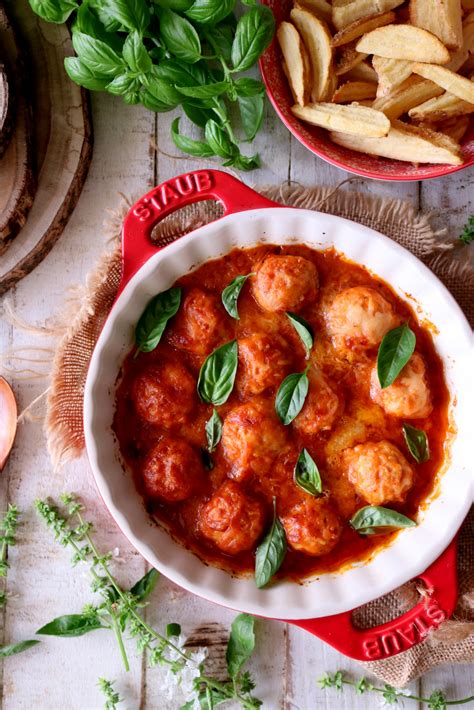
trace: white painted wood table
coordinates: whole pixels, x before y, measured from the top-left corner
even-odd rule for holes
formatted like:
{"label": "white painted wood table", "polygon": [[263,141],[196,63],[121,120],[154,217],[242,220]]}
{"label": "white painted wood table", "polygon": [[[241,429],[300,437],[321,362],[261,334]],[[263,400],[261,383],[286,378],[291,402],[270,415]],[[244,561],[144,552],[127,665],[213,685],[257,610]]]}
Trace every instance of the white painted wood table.
{"label": "white painted wood table", "polygon": [[[85,567],[70,568],[70,552],[59,547],[37,518],[33,507],[34,499],[73,490],[83,497],[104,550],[119,548],[118,575],[124,584],[140,577],[146,569],[143,559],[130,547],[99,500],[85,457],[53,473],[40,424],[32,422],[21,423],[14,452],[0,480],[0,510],[13,501],[23,512],[18,545],[10,550],[9,597],[3,616],[3,643],[29,638],[36,629],[58,615],[80,612],[84,604],[93,600]],[[128,107],[112,96],[92,95],[95,136],[94,157],[83,193],[62,238],[44,262],[8,295],[16,313],[30,323],[41,325],[60,307],[70,284],[82,283],[105,246],[101,228],[108,209],[117,205],[119,191],[136,197],[164,179],[200,166],[191,160],[168,157],[177,153],[169,138],[170,114],[155,115],[139,107]],[[143,659],[135,653],[134,642],[130,642],[131,672],[124,674],[113,636],[109,632],[98,631],[77,639],[44,638],[40,645],[23,654],[6,659],[3,665],[2,706],[4,710],[37,708],[45,710],[102,708],[103,700],[97,686],[98,675],[115,680],[125,703],[118,707],[169,710],[180,707],[181,697],[169,702],[162,697],[160,668],[148,670]],[[250,666],[257,680],[257,693],[266,708],[369,710],[380,706],[379,696],[357,696],[349,687],[342,695],[319,689],[315,680],[327,671],[343,670],[361,676],[360,667],[302,630],[281,623],[259,620],[257,624],[257,649]],[[263,160],[263,169],[241,176],[253,186],[294,180],[304,185],[335,185],[349,175],[315,158],[292,137],[268,107],[265,128],[256,144]],[[346,188],[406,199],[422,210],[433,210],[439,226],[445,226],[456,235],[472,210],[473,172],[468,170],[433,182],[398,184],[364,180]],[[161,578],[147,611],[148,618],[159,627],[171,621],[180,622],[186,635],[202,625],[216,624],[227,628],[235,614],[196,598]],[[419,695],[441,687],[452,697],[471,695],[474,684],[474,667],[448,666],[432,671],[410,686]],[[12,382],[22,410],[46,387],[44,379],[28,379],[29,372],[18,372]],[[33,337],[0,320],[0,352],[30,345]],[[32,364],[32,369],[47,372],[47,364]],[[16,359],[9,365],[25,369]],[[36,345],[45,347],[49,344],[35,339]]]}

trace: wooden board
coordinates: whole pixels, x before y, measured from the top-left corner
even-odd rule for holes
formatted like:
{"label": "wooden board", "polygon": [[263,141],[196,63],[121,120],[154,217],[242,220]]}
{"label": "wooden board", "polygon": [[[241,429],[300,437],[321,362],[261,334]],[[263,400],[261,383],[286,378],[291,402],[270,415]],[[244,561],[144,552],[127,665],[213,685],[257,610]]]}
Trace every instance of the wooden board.
{"label": "wooden board", "polygon": [[1,159],[9,143],[14,126],[15,108],[14,104],[15,100],[13,89],[7,70],[6,66],[0,59],[0,159]]}
{"label": "wooden board", "polygon": [[35,138],[35,158],[37,173],[37,192],[26,223],[4,254],[0,255],[0,295],[6,292],[43,260],[61,235],[81,192],[92,155],[92,128],[87,93],[71,82],[64,71],[64,58],[73,54],[69,33],[66,26],[48,24],[39,19],[31,10],[27,0],[16,0],[9,5],[16,26],[20,29],[21,35],[27,46],[31,64],[31,71],[28,92],[33,99]]}
{"label": "wooden board", "polygon": [[3,58],[11,78],[11,86],[17,100],[16,123],[13,133],[11,117],[6,112],[4,125],[12,136],[11,140],[6,136],[6,141],[0,140],[0,152],[3,156],[0,161],[0,255],[3,253],[25,224],[28,213],[32,206],[36,189],[36,177],[34,167],[32,106],[31,96],[25,79],[29,68],[25,54],[20,46],[18,35],[4,9],[0,4],[0,44]]}

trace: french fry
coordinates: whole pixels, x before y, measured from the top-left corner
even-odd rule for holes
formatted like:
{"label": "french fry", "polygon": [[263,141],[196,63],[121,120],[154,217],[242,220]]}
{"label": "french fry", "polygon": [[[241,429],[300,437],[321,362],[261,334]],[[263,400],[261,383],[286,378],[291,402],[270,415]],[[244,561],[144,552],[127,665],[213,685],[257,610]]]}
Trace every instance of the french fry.
{"label": "french fry", "polygon": [[411,23],[430,32],[439,38],[443,44],[450,49],[459,49],[462,45],[462,13],[460,0],[427,0],[410,0],[409,10]]}
{"label": "french fry", "polygon": [[416,121],[428,121],[433,122],[442,121],[454,117],[470,114],[474,112],[474,104],[468,103],[448,92],[426,102],[409,110],[408,114],[410,118]]}
{"label": "french fry", "polygon": [[332,22],[338,31],[358,20],[378,13],[384,13],[389,11],[402,4],[404,0],[333,0],[332,9]]}
{"label": "french fry", "polygon": [[332,22],[332,5],[325,0],[298,0],[297,7],[301,7],[306,9],[312,12],[318,18],[323,20],[328,23]]}
{"label": "french fry", "polygon": [[449,52],[437,37],[423,29],[405,24],[380,27],[370,32],[360,39],[355,47],[357,51],[389,58],[408,60],[418,62],[427,62],[435,64],[446,64],[450,58]]}
{"label": "french fry", "polygon": [[353,69],[367,58],[368,55],[357,51],[355,47],[357,41],[355,41],[342,47],[340,54],[336,62],[335,72],[337,76],[339,76]]}
{"label": "french fry", "polygon": [[387,136],[377,138],[338,132],[330,132],[331,139],[337,144],[353,150],[392,159],[418,163],[429,163],[459,165],[463,162],[459,145],[449,137],[426,128],[421,128],[395,121]]}
{"label": "french fry", "polygon": [[342,131],[346,133],[362,136],[369,136],[378,137],[386,135],[390,129],[390,122],[384,114],[367,107],[358,105],[348,106],[329,103],[316,103],[301,107],[297,105],[292,107],[293,114],[298,118],[311,124],[331,130]]}
{"label": "french fry", "polygon": [[298,8],[293,8],[290,14],[291,19],[295,25],[301,36],[308,53],[311,68],[312,78],[312,84],[311,97],[313,101],[319,101],[326,95],[332,67],[332,57],[331,36],[325,23],[310,12],[306,10]]}
{"label": "french fry", "polygon": [[331,70],[329,76],[327,85],[326,90],[321,100],[325,102],[330,102],[337,88],[338,82],[338,78],[333,70]]}
{"label": "french fry", "polygon": [[474,103],[474,82],[469,79],[458,74],[446,68],[431,64],[414,63],[413,72],[435,83],[446,91],[469,103]]}
{"label": "french fry", "polygon": [[294,99],[299,105],[304,106],[309,100],[310,77],[309,62],[307,57],[307,53],[300,36],[294,25],[288,22],[282,22],[279,26],[277,32],[277,38],[284,58],[283,67],[289,83]]}
{"label": "french fry", "polygon": [[375,100],[373,104],[373,108],[383,112],[391,121],[397,119],[412,108],[423,102],[435,97],[443,93],[444,90],[431,81],[421,79],[416,76],[411,76],[406,80],[391,93],[386,96],[380,97]]}
{"label": "french fry", "polygon": [[333,95],[332,100],[333,103],[349,103],[355,101],[360,102],[367,99],[373,99],[376,95],[376,84],[372,82],[356,81],[353,82],[349,81],[337,88]]}
{"label": "french fry", "polygon": [[438,125],[437,130],[443,133],[459,143],[464,136],[468,128],[470,121],[469,115],[465,115],[463,116],[455,117]]}
{"label": "french fry", "polygon": [[377,74],[374,68],[364,60],[350,70],[344,74],[344,79],[355,81],[366,81],[370,82],[377,83],[378,79]]}
{"label": "french fry", "polygon": [[378,83],[377,96],[383,96],[389,94],[398,86],[411,76],[413,63],[409,61],[396,59],[391,59],[374,55],[372,61],[372,65],[378,76]]}
{"label": "french fry", "polygon": [[389,11],[390,12],[380,13],[367,17],[361,18],[346,26],[333,37],[332,42],[333,47],[338,47],[348,43],[356,39],[378,27],[390,24],[395,21],[396,17],[395,12]]}

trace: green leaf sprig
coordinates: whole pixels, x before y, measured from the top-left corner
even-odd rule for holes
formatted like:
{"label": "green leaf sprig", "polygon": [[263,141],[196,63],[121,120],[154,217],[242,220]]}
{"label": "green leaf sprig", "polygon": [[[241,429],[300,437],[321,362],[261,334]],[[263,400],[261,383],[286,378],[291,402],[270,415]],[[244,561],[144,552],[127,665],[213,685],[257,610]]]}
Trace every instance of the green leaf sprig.
{"label": "green leaf sprig", "polygon": [[422,463],[428,461],[430,457],[429,443],[428,438],[425,432],[416,428],[410,424],[404,423],[403,426],[403,434],[408,448],[411,454],[417,463]]}
{"label": "green leaf sprig", "polygon": [[393,705],[398,704],[398,701],[412,700],[417,703],[426,704],[428,710],[447,710],[447,706],[452,706],[470,703],[474,701],[474,695],[464,698],[456,700],[447,700],[444,692],[438,689],[434,690],[429,697],[422,697],[411,694],[404,690],[397,689],[393,686],[385,683],[381,688],[374,685],[363,676],[358,680],[351,680],[345,675],[343,671],[338,671],[333,674],[327,674],[318,680],[319,686],[323,689],[333,689],[342,692],[345,685],[353,687],[358,695],[368,692],[373,692],[381,694],[385,705]]}
{"label": "green leaf sprig", "polygon": [[243,170],[252,170],[259,166],[259,155],[243,156],[240,147],[241,142],[251,142],[262,125],[264,106],[264,86],[262,82],[239,74],[252,68],[271,41],[275,27],[274,15],[268,7],[244,0],[241,4],[245,10],[238,19],[234,14],[237,0],[86,0],[29,0],[32,10],[45,20],[54,23],[71,22],[73,45],[77,56],[65,58],[65,71],[74,82],[92,91],[104,91],[122,97],[126,104],[141,104],[154,112],[166,112],[181,106],[188,119],[205,131],[203,141],[184,136],[179,132],[179,117],[173,121],[171,135],[177,148],[195,157],[221,157],[224,165]]}
{"label": "green leaf sprig", "polygon": [[213,412],[210,418],[206,423],[205,428],[207,443],[207,449],[209,453],[213,453],[219,442],[221,438],[222,434],[222,420],[218,413],[216,409],[213,409]]}
{"label": "green leaf sprig", "polygon": [[273,501],[273,520],[270,530],[257,548],[256,552],[255,573],[255,580],[257,588],[262,588],[266,586],[272,577],[278,570],[283,562],[287,551],[286,533],[276,513],[276,499],[274,496]]}
{"label": "green leaf sprig", "polygon": [[356,512],[349,522],[352,528],[357,531],[360,535],[370,535],[385,534],[397,529],[416,527],[416,523],[412,520],[399,512],[380,506],[365,506]]}
{"label": "green leaf sprig", "polygon": [[[47,500],[36,500],[36,508],[40,517],[52,531],[57,542],[73,551],[72,564],[88,563],[92,581],[92,590],[100,594],[103,601],[97,605],[86,604],[81,614],[73,614],[59,617],[40,629],[38,633],[44,633],[44,628],[49,628],[49,634],[65,637],[77,636],[94,631],[99,628],[112,630],[115,635],[125,669],[129,671],[129,662],[124,640],[125,634],[136,641],[139,652],[147,651],[150,667],[160,664],[169,667],[179,683],[181,673],[187,668],[192,668],[195,672],[193,696],[182,708],[193,708],[196,699],[205,708],[211,709],[220,702],[232,700],[246,710],[257,710],[262,702],[250,693],[255,686],[249,675],[241,672],[240,661],[245,649],[250,653],[248,621],[244,620],[244,630],[238,622],[232,630],[228,657],[234,675],[227,681],[221,681],[205,673],[202,658],[187,650],[180,638],[181,629],[178,623],[168,624],[164,633],[157,631],[143,617],[140,611],[153,590],[159,576],[155,570],[151,570],[128,590],[123,589],[114,576],[110,567],[112,553],[102,554],[98,549],[92,536],[94,526],[83,517],[84,508],[78,499],[72,494],[61,495],[61,500],[66,509],[62,512],[57,505]],[[116,692],[107,685],[111,694]]]}
{"label": "green leaf sprig", "polygon": [[313,496],[319,496],[322,492],[322,480],[317,465],[307,450],[303,448],[299,455],[294,471],[294,479],[296,484],[303,490]]}
{"label": "green leaf sprig", "polygon": [[238,361],[238,345],[235,339],[217,348],[207,357],[202,366],[198,377],[197,388],[199,396],[204,402],[216,405],[220,405],[226,402],[233,389],[237,371]]}
{"label": "green leaf sprig", "polygon": [[177,312],[179,308],[181,300],[181,288],[173,287],[156,295],[147,305],[138,322],[135,329],[135,341],[138,352],[150,352],[156,348],[160,341],[166,327],[169,321]]}
{"label": "green leaf sprig", "polygon": [[468,220],[464,227],[462,232],[459,236],[459,240],[464,244],[467,245],[474,241],[474,215],[471,215]]}
{"label": "green leaf sprig", "polygon": [[309,323],[303,317],[291,312],[287,312],[286,314],[305,347],[307,359],[308,358],[314,342],[314,336],[313,331]]}
{"label": "green leaf sprig", "polygon": [[278,416],[284,425],[289,425],[300,412],[304,405],[309,387],[309,380],[307,374],[307,368],[302,372],[288,375],[283,381],[278,389],[275,401],[275,409]]}
{"label": "green leaf sprig", "polygon": [[115,710],[117,705],[122,702],[122,699],[117,691],[114,689],[113,682],[101,677],[98,680],[98,684],[101,691],[105,697],[104,710]]}
{"label": "green leaf sprig", "polygon": [[221,297],[224,307],[229,315],[238,321],[240,318],[238,311],[238,298],[243,287],[248,278],[253,274],[250,273],[245,275],[239,275],[236,277],[223,289]]}
{"label": "green leaf sprig", "polygon": [[413,354],[416,344],[416,336],[406,323],[390,331],[383,338],[379,347],[377,358],[377,370],[379,382],[382,389],[392,385]]}

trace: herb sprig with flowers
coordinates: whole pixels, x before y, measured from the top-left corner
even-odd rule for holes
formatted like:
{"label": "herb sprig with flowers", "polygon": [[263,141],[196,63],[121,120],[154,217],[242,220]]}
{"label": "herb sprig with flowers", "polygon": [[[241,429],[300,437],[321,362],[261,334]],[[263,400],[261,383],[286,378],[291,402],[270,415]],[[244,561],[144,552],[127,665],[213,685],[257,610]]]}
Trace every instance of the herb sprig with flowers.
{"label": "herb sprig with flowers", "polygon": [[239,5],[248,6],[238,20],[234,14],[237,0],[29,0],[32,10],[46,21],[56,23],[71,22],[73,46],[77,56],[64,59],[66,72],[73,81],[89,90],[104,91],[121,96],[127,104],[141,104],[155,112],[167,112],[179,106],[190,121],[203,130],[203,138],[199,140],[180,134],[179,117],[172,122],[171,135],[177,148],[195,157],[219,156],[225,165],[241,170],[252,170],[259,166],[259,154],[247,156],[241,153],[239,144],[253,141],[262,124],[264,109],[264,84],[260,81],[243,74],[253,67],[273,37],[275,24],[271,10],[253,0],[245,0]]}
{"label": "herb sprig with flowers", "polygon": [[[66,510],[61,511],[57,505],[46,500],[37,500],[36,507],[39,515],[53,532],[56,540],[63,546],[73,549],[72,565],[82,562],[89,562],[93,591],[101,594],[102,602],[97,605],[88,604],[80,614],[72,614],[58,617],[38,630],[38,634],[68,637],[80,636],[95,630],[103,628],[113,630],[121,655],[125,670],[129,671],[129,663],[124,641],[125,634],[134,639],[140,652],[147,651],[149,666],[160,664],[169,668],[168,680],[173,681],[191,696],[189,701],[183,706],[183,710],[191,710],[195,707],[210,710],[216,705],[227,700],[235,700],[246,710],[256,710],[263,703],[251,694],[255,685],[248,672],[243,672],[242,668],[253,652],[255,644],[254,618],[246,614],[239,614],[233,622],[226,657],[230,680],[223,681],[207,675],[204,668],[205,652],[201,650],[193,652],[186,650],[179,624],[168,624],[165,633],[161,633],[148,624],[140,612],[158,580],[158,573],[152,569],[128,590],[122,589],[110,569],[111,553],[101,554],[92,537],[93,525],[83,517],[84,507],[72,493],[60,496]],[[103,692],[111,694],[107,701],[112,702],[116,695],[111,686],[99,680]]]}

